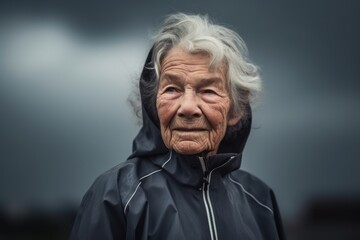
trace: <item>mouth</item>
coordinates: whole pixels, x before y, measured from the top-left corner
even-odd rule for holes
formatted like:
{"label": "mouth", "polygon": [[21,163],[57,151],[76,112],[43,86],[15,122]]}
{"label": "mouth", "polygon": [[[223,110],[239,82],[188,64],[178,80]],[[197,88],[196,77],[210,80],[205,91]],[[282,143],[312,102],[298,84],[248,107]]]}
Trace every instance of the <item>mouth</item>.
{"label": "mouth", "polygon": [[203,131],[207,131],[207,129],[203,128],[174,128],[173,131],[177,131],[188,132],[196,132]]}

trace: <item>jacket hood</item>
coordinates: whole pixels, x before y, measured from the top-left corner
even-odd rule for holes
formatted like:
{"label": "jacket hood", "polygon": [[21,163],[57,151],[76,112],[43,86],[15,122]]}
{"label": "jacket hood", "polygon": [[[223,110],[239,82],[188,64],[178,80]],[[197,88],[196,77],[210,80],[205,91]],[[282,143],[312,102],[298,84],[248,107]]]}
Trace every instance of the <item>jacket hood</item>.
{"label": "jacket hood", "polygon": [[[155,100],[155,95],[149,95],[146,90],[148,89],[149,83],[156,81],[156,75],[154,65],[152,61],[152,48],[147,57],[140,79],[139,84],[141,100],[143,125],[133,142],[133,152],[129,158],[140,157],[147,157],[167,153],[169,150],[164,143],[161,136],[159,119],[157,113]],[[227,153],[234,153],[241,154],[243,150],[250,132],[252,118],[250,104],[247,107],[247,115],[243,118],[234,126],[228,129],[224,137],[219,146],[218,154]]]}

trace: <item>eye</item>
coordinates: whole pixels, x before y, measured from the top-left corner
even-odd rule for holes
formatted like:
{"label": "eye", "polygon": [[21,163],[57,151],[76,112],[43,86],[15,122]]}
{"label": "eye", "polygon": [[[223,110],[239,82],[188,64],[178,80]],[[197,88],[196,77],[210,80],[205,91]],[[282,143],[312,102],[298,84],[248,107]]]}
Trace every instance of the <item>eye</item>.
{"label": "eye", "polygon": [[165,88],[164,92],[169,93],[174,93],[178,92],[178,89],[174,87],[169,87]]}
{"label": "eye", "polygon": [[210,89],[205,89],[201,91],[203,94],[207,94],[208,95],[212,94],[216,94],[216,92],[214,90]]}

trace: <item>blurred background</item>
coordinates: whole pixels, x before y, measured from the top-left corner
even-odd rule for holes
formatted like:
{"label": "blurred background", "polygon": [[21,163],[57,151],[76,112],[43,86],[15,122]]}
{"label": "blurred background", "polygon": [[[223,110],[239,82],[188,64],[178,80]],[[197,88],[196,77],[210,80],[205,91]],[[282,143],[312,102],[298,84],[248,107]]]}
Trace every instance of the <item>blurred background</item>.
{"label": "blurred background", "polygon": [[139,130],[131,110],[126,101],[133,82],[138,77],[151,43],[151,37],[166,14],[177,12],[208,14],[214,20],[237,31],[247,43],[251,59],[261,68],[264,85],[264,92],[254,111],[254,126],[244,154],[242,168],[256,175],[273,188],[276,193],[288,239],[360,239],[360,93],[360,81],[358,71],[360,67],[360,1],[284,1],[160,1],[144,3],[136,1],[129,3],[114,1],[51,2],[42,0],[24,1],[1,1],[0,10],[0,239],[67,239],[77,209],[83,195],[98,175],[125,160],[131,152],[132,140]]}

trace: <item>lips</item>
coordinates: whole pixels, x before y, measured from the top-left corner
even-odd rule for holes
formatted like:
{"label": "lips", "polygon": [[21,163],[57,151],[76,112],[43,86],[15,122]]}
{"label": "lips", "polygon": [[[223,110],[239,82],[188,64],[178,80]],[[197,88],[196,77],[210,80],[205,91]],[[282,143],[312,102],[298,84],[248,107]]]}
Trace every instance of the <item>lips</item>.
{"label": "lips", "polygon": [[203,128],[173,128],[173,131],[180,131],[187,132],[202,131],[207,131],[207,129]]}
{"label": "lips", "polygon": [[193,132],[210,131],[211,129],[211,127],[207,123],[206,121],[202,119],[198,119],[195,121],[181,121],[181,119],[178,119],[176,118],[171,122],[169,127],[171,131],[188,132]]}

